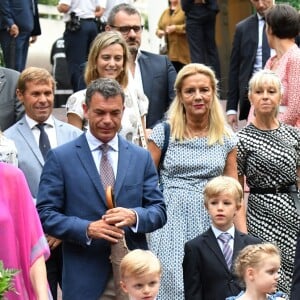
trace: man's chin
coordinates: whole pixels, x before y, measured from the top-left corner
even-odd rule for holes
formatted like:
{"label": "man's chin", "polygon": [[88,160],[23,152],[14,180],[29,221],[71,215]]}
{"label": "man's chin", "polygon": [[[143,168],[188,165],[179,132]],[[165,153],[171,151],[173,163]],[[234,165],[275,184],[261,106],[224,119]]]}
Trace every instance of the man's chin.
{"label": "man's chin", "polygon": [[136,54],[138,51],[139,47],[136,45],[130,45],[128,46],[130,51],[130,52],[132,55],[136,55]]}

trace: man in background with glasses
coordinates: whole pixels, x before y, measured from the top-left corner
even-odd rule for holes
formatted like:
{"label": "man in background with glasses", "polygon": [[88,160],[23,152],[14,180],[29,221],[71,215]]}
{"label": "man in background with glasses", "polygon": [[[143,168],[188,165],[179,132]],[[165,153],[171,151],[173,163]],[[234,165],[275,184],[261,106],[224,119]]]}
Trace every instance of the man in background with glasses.
{"label": "man in background with glasses", "polygon": [[145,93],[149,100],[149,107],[146,122],[146,127],[151,128],[163,119],[164,115],[175,95],[174,88],[174,84],[177,74],[172,64],[166,56],[156,54],[140,50],[143,27],[141,23],[141,16],[139,11],[133,6],[129,4],[122,3],[112,8],[107,20],[106,30],[117,30],[122,34],[126,41],[131,54],[130,62],[130,70],[138,88]]}

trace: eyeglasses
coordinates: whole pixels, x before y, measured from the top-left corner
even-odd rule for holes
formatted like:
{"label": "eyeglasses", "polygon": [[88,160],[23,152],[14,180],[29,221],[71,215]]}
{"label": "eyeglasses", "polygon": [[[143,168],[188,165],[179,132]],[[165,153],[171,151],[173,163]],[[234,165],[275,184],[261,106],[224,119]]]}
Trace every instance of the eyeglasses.
{"label": "eyeglasses", "polygon": [[144,26],[143,25],[139,26],[135,25],[137,26],[115,26],[111,25],[109,26],[118,30],[118,31],[125,35],[130,34],[128,33],[132,30],[136,33],[138,33],[142,31]]}

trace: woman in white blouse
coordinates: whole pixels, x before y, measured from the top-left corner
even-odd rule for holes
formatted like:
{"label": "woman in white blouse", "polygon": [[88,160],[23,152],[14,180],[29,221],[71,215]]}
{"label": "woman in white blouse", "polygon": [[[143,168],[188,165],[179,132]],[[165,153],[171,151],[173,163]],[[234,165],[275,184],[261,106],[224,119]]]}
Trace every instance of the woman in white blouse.
{"label": "woman in white blouse", "polygon": [[17,154],[17,150],[15,145],[13,141],[7,138],[3,135],[1,131],[0,132],[0,162],[3,162],[12,164],[16,166],[18,166]]}
{"label": "woman in white blouse", "polygon": [[[85,81],[87,85],[94,80],[98,78],[112,78],[117,80],[124,90],[125,96],[125,108],[122,120],[120,134],[129,141],[142,146],[146,148],[145,125],[145,119],[148,109],[148,100],[146,96],[136,88],[135,84],[129,70],[128,65],[129,50],[125,41],[119,33],[114,31],[108,31],[100,34],[94,40],[89,53],[85,71]],[[81,90],[70,96],[66,104],[68,123],[73,125],[82,129],[86,128],[87,124],[87,120],[85,120],[82,106],[85,100],[85,90]]]}

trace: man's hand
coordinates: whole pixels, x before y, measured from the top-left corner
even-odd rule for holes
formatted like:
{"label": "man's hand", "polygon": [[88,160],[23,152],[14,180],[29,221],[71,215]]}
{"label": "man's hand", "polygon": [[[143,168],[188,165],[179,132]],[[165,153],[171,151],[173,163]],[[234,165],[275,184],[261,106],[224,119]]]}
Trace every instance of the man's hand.
{"label": "man's hand", "polygon": [[104,239],[112,243],[117,243],[119,239],[123,237],[124,235],[124,231],[116,226],[112,225],[105,221],[105,220],[102,219],[97,221],[90,223],[87,229],[87,234],[89,238],[94,239]]}
{"label": "man's hand", "polygon": [[30,40],[30,44],[35,43],[37,39],[37,36],[31,36]]}
{"label": "man's hand", "polygon": [[112,209],[107,210],[106,214],[104,215],[103,215],[102,219],[106,221],[109,224],[114,225],[119,228],[125,227],[126,226],[131,227],[129,226],[134,226],[136,223],[136,215],[134,211],[126,208],[121,207],[117,207]]}
{"label": "man's hand", "polygon": [[57,10],[61,13],[67,13],[71,7],[72,6],[65,4],[61,3],[57,5]]}
{"label": "man's hand", "polygon": [[19,34],[19,29],[17,25],[15,24],[13,24],[8,30],[9,34],[13,37],[16,38]]}
{"label": "man's hand", "polygon": [[236,131],[238,130],[238,127],[237,114],[229,114],[231,115],[227,115],[227,120],[229,124],[235,132]]}
{"label": "man's hand", "polygon": [[61,240],[49,235],[46,235],[46,238],[50,249],[53,250],[59,246],[62,242]]}

